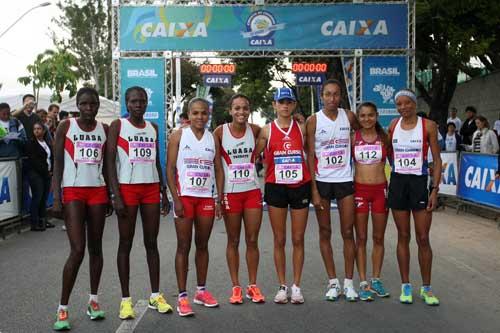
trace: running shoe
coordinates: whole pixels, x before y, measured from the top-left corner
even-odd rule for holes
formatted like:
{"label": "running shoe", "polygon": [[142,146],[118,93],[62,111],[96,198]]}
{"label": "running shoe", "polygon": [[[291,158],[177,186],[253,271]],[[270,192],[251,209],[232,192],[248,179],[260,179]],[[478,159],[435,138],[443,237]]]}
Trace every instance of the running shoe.
{"label": "running shoe", "polygon": [[365,301],[373,301],[374,299],[374,294],[370,289],[369,285],[368,284],[364,284],[360,286],[359,295],[360,300]]}
{"label": "running shoe", "polygon": [[194,315],[194,311],[193,311],[189,301],[187,297],[179,297],[177,303],[177,311],[178,313],[181,317],[192,316]]}
{"label": "running shoe", "polygon": [[303,304],[304,302],[304,298],[301,292],[301,289],[297,287],[292,286],[291,291],[292,289],[291,296],[291,303],[294,304]]}
{"label": "running shoe", "polygon": [[172,312],[172,308],[167,302],[162,293],[160,293],[157,297],[151,298],[150,296],[148,307],[151,309],[157,310],[160,313],[167,313]]}
{"label": "running shoe", "polygon": [[87,315],[89,316],[91,320],[100,320],[105,318],[105,314],[104,311],[101,310],[99,305],[97,302],[91,301],[88,305],[87,311]]}
{"label": "running shoe", "polygon": [[351,302],[355,302],[357,301],[359,297],[353,286],[344,286],[344,290],[343,293],[347,301]]}
{"label": "running shoe", "polygon": [[284,304],[288,303],[288,297],[287,293],[288,289],[286,286],[280,286],[280,287],[274,299],[274,302],[280,304]]}
{"label": "running shoe", "polygon": [[57,331],[70,330],[70,325],[68,319],[68,311],[66,310],[60,309],[57,314],[56,321],[54,324],[53,329]]}
{"label": "running shoe", "polygon": [[135,312],[133,308],[133,304],[131,298],[127,299],[129,300],[122,300],[120,306],[119,318],[123,320],[130,319],[134,319],[135,317]]}
{"label": "running shoe", "polygon": [[339,284],[335,284],[330,284],[328,285],[328,289],[325,295],[325,299],[328,301],[336,301],[341,294],[341,290]]}
{"label": "running shoe", "polygon": [[412,292],[412,288],[411,284],[407,283],[405,284],[403,284],[401,289],[400,302],[404,304],[411,304],[413,303]]}
{"label": "running shoe", "polygon": [[250,285],[252,286],[248,286],[246,290],[246,296],[247,298],[252,300],[253,303],[263,303],[265,302],[265,298],[262,294],[259,288],[255,285]]}
{"label": "running shoe", "polygon": [[194,299],[194,303],[199,305],[203,305],[206,307],[216,307],[219,305],[217,301],[212,295],[209,291],[205,290],[201,291],[196,291]]}
{"label": "running shoe", "polygon": [[434,306],[436,306],[440,304],[439,299],[434,295],[430,286],[425,286],[427,287],[421,287],[420,291],[420,295],[421,297],[427,305]]}
{"label": "running shoe", "polygon": [[243,303],[243,299],[242,288],[239,286],[234,286],[232,289],[232,295],[229,300],[230,303],[233,304],[241,304]]}
{"label": "running shoe", "polygon": [[371,282],[371,290],[379,297],[389,297],[390,294],[386,291],[381,280],[379,279],[372,279]]}

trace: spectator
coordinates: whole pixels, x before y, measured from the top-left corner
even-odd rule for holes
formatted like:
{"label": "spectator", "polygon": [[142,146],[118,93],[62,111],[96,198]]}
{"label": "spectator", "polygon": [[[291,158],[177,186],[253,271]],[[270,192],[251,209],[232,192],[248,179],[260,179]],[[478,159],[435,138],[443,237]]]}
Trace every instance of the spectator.
{"label": "spectator", "polygon": [[37,109],[36,114],[37,115],[38,115],[42,123],[45,124],[47,119],[48,114],[46,110],[44,109]]}
{"label": "spectator", "polygon": [[303,113],[302,112],[297,110],[293,115],[293,120],[297,122],[299,124],[305,124],[306,119]]}
{"label": "spectator", "polygon": [[32,196],[30,214],[31,212],[31,231],[43,231],[48,228],[55,226],[47,221],[46,203],[50,188],[51,180],[51,174],[53,163],[53,154],[50,145],[44,140],[46,128],[41,122],[35,122],[33,125],[32,139],[27,142],[26,149],[28,160],[30,167],[28,173]]}
{"label": "spectator", "polygon": [[455,125],[456,131],[459,132],[461,128],[462,122],[457,116],[457,112],[458,112],[457,108],[453,107],[452,107],[450,111],[450,116],[447,121],[447,125],[448,124],[452,121]]}
{"label": "spectator", "polygon": [[472,106],[467,106],[465,110],[466,114],[466,119],[463,123],[460,130],[460,134],[462,137],[462,141],[464,145],[471,145],[472,143],[472,137],[475,132],[476,132],[477,128],[475,121],[477,110]]}
{"label": "spectator", "polygon": [[30,140],[33,138],[33,124],[41,121],[40,117],[33,112],[36,106],[36,102],[34,96],[30,94],[23,95],[22,101],[23,105],[20,109],[12,114],[21,122],[24,127],[27,138]]}
{"label": "spectator", "polygon": [[489,129],[489,123],[487,119],[482,116],[478,116],[475,121],[476,123],[477,129],[473,136],[471,145],[466,145],[466,149],[473,152],[489,154],[495,154],[499,151],[499,146],[497,138],[494,132]]}
{"label": "spectator", "polygon": [[49,115],[47,116],[47,120],[45,124],[48,129],[50,133],[53,138],[55,137],[55,133],[57,126],[57,122],[55,116]]}
{"label": "spectator", "polygon": [[57,123],[58,115],[60,111],[59,105],[55,104],[50,104],[48,108],[48,115],[54,117],[54,118],[56,121],[55,127],[56,126],[57,128]]}
{"label": "spectator", "polygon": [[493,130],[497,133],[495,134],[500,137],[500,112],[499,115],[499,119],[494,122],[494,126]]}
{"label": "spectator", "polygon": [[189,122],[188,116],[186,112],[184,112],[179,115],[180,124],[180,128],[186,127],[190,125],[190,120]]}
{"label": "spectator", "polygon": [[19,120],[10,117],[10,106],[6,103],[0,103],[0,130],[3,133],[0,137],[0,157],[12,157],[17,158],[22,156],[23,152],[23,147],[26,142],[26,134],[24,128],[22,124]]}
{"label": "spectator", "polygon": [[459,135],[457,134],[455,122],[449,122],[447,125],[447,133],[445,137],[445,151],[456,151],[460,150],[461,144],[461,139]]}
{"label": "spectator", "polygon": [[69,118],[69,113],[67,111],[61,110],[59,113],[59,122],[63,121],[65,119]]}

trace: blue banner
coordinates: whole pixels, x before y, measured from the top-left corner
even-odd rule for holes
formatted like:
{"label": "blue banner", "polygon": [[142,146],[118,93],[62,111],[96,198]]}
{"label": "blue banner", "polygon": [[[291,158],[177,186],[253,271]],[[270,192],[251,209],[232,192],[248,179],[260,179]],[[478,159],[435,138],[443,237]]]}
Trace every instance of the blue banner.
{"label": "blue banner", "polygon": [[296,85],[299,86],[307,86],[322,85],[326,78],[325,74],[311,73],[297,73],[296,76]]}
{"label": "blue banner", "polygon": [[120,101],[122,117],[126,117],[128,113],[126,108],[125,97],[125,92],[129,87],[136,86],[140,86],[144,88],[148,95],[148,104],[144,118],[152,122],[156,123],[158,127],[160,160],[163,171],[165,171],[166,161],[166,130],[165,107],[165,63],[163,58],[156,58],[154,59],[120,59],[121,95]]}
{"label": "blue banner", "polygon": [[469,153],[462,153],[461,158],[458,182],[458,189],[457,193],[458,197],[478,203],[495,207],[500,209],[500,179],[495,179],[495,174],[498,169],[498,156]]}
{"label": "blue banner", "polygon": [[246,5],[224,6],[169,6],[161,7],[147,6],[143,7],[127,6],[120,7],[120,22],[119,33],[120,49],[124,51],[213,51],[236,50],[298,50],[382,49],[406,49],[408,45],[408,5],[403,3],[381,4],[376,3],[362,4],[344,4],[300,5],[283,5],[253,6]]}
{"label": "blue banner", "polygon": [[370,101],[376,104],[379,112],[379,121],[383,127],[388,127],[391,120],[399,115],[395,106],[394,96],[396,92],[403,88],[407,88],[408,74],[408,70],[407,57],[403,56],[392,56],[376,57],[363,57],[362,70],[363,74],[362,79],[362,102]]}

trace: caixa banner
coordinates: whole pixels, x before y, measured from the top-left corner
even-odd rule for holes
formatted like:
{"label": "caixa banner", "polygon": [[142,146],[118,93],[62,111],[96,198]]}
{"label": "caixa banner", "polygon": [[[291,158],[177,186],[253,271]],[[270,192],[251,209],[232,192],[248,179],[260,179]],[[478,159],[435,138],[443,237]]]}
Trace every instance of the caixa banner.
{"label": "caixa banner", "polygon": [[362,4],[343,4],[260,6],[239,5],[231,6],[166,6],[162,7],[148,6],[143,7],[127,6],[120,7],[120,30],[119,37],[120,49],[124,51],[189,51],[260,50],[264,49],[291,50],[381,49],[406,49],[408,45],[408,4],[402,3],[380,4],[376,3]]}
{"label": "caixa banner", "polygon": [[121,107],[121,114],[123,118],[128,115],[126,106],[125,95],[126,90],[133,86],[139,86],[144,88],[148,95],[148,103],[144,117],[145,119],[157,124],[159,135],[159,143],[160,161],[163,169],[164,168],[166,159],[165,112],[165,102],[164,98],[165,90],[165,64],[163,58],[149,59],[141,59],[124,58],[120,59],[121,97],[120,103]]}
{"label": "caixa banner", "polygon": [[16,167],[16,161],[0,161],[0,221],[19,215],[19,205],[20,205],[18,193],[18,183]]}
{"label": "caixa banner", "polygon": [[458,197],[478,203],[495,207],[500,208],[500,179],[496,178],[495,174],[498,169],[498,156],[494,155],[490,155],[469,153],[464,153],[461,155],[460,170],[460,175],[458,181],[458,189],[457,193]]}
{"label": "caixa banner", "polygon": [[363,76],[362,81],[362,102],[370,101],[376,104],[379,112],[379,121],[383,127],[388,127],[391,120],[398,115],[395,105],[394,96],[400,89],[407,87],[407,81],[408,77],[407,70],[407,57],[403,56],[371,56],[363,58],[362,69]]}

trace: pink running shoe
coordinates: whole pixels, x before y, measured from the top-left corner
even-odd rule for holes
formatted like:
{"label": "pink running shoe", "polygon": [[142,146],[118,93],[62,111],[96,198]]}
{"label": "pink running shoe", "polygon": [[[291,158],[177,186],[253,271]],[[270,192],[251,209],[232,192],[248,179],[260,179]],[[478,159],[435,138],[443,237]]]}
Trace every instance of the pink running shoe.
{"label": "pink running shoe", "polygon": [[206,307],[216,307],[219,305],[217,301],[212,295],[209,291],[205,290],[201,291],[197,291],[195,294],[194,301],[195,304],[203,305]]}
{"label": "pink running shoe", "polygon": [[180,316],[184,317],[186,316],[190,316],[194,315],[194,311],[193,311],[191,306],[187,297],[180,297],[182,298],[178,298],[177,305],[177,311]]}

